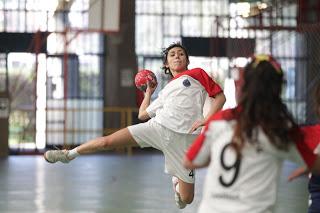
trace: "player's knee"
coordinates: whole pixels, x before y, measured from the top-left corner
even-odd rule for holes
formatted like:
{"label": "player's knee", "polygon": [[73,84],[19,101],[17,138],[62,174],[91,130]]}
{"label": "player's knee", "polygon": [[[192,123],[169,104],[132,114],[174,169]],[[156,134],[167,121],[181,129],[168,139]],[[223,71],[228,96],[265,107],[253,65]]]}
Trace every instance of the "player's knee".
{"label": "player's knee", "polygon": [[181,200],[185,203],[189,204],[193,202],[194,196],[193,194],[182,195],[181,193],[180,197],[181,195]]}
{"label": "player's knee", "polygon": [[112,137],[107,136],[103,138],[102,149],[107,149],[111,147],[113,143]]}

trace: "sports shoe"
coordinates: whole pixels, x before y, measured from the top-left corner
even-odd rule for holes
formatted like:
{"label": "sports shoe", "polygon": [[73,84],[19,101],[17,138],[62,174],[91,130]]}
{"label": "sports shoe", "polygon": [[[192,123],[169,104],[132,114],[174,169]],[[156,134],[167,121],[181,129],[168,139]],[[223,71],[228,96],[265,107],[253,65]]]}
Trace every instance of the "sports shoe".
{"label": "sports shoe", "polygon": [[173,176],[172,179],[173,188],[175,193],[175,201],[178,208],[181,209],[185,208],[187,204],[181,200],[180,193],[178,192],[177,191],[176,187],[178,183],[178,178],[177,178]]}
{"label": "sports shoe", "polygon": [[59,161],[63,163],[68,163],[72,160],[67,157],[69,151],[67,150],[51,150],[46,152],[45,151],[44,156],[45,160],[50,163],[55,163]]}

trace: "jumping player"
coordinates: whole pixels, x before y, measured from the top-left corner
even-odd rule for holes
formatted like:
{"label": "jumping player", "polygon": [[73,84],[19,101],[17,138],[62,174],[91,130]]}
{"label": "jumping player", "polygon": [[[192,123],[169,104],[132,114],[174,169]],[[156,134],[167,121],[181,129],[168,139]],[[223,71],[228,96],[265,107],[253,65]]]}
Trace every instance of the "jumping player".
{"label": "jumping player", "polygon": [[305,143],[303,136],[281,99],[281,89],[283,82],[283,72],[280,66],[270,55],[258,55],[253,57],[244,70],[244,81],[238,107],[220,112],[212,116],[207,124],[203,133],[196,139],[187,152],[185,159],[185,167],[191,169],[209,165],[204,186],[203,199],[198,209],[198,213],[216,212],[233,213],[272,213],[276,199],[277,184],[283,160],[289,159],[301,164],[306,163],[309,168],[320,172],[320,160]]}
{"label": "jumping player", "polygon": [[[138,145],[141,147],[153,147],[163,152],[165,159],[165,172],[173,176],[173,182],[174,186],[176,203],[179,208],[183,208],[193,201],[194,193],[194,175],[193,170],[183,168],[183,157],[187,149],[194,139],[200,133],[200,129],[211,115],[220,110],[225,102],[225,97],[220,86],[213,81],[204,70],[198,68],[187,70],[189,62],[189,57],[185,48],[180,43],[175,43],[163,50],[163,68],[166,73],[171,75],[172,79],[162,90],[159,94],[158,98],[150,104],[151,96],[155,89],[148,85],[144,98],[139,109],[138,119],[143,120],[149,120],[147,122],[127,127],[107,136],[97,138],[89,141],[71,150],[54,150],[48,151],[44,154],[44,158],[51,163],[61,162],[67,163],[80,155],[101,151],[115,146]],[[213,103],[206,117],[203,116],[203,107],[207,95],[214,99]]]}

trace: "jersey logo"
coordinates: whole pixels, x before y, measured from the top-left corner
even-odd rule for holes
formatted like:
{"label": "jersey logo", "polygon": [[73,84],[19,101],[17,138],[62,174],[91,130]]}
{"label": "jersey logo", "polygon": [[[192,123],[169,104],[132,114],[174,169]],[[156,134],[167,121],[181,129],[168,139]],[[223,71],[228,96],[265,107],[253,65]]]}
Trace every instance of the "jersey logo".
{"label": "jersey logo", "polygon": [[183,82],[183,84],[186,88],[187,87],[191,86],[191,84],[189,80],[187,79],[186,78]]}

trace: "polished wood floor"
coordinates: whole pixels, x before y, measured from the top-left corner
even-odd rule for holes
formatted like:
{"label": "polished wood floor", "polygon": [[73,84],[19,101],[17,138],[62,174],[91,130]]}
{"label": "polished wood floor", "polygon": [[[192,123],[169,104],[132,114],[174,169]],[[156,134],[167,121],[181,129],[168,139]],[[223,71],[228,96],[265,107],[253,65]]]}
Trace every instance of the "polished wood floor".
{"label": "polished wood floor", "polygon": [[[178,210],[175,205],[171,182],[171,177],[163,173],[163,156],[157,152],[134,152],[133,156],[127,156],[123,154],[112,154],[107,153],[96,155],[81,156],[69,164],[49,164],[40,156],[12,156],[0,159],[0,213],[105,213],[176,213],[180,212],[189,213],[195,213],[201,199],[202,185],[206,170],[202,169],[197,172],[195,201],[184,210]],[[296,166],[286,162],[280,182],[279,204],[276,213],[301,213],[306,212],[308,197],[306,185],[308,178],[301,178],[292,183],[287,183],[284,177]]]}

